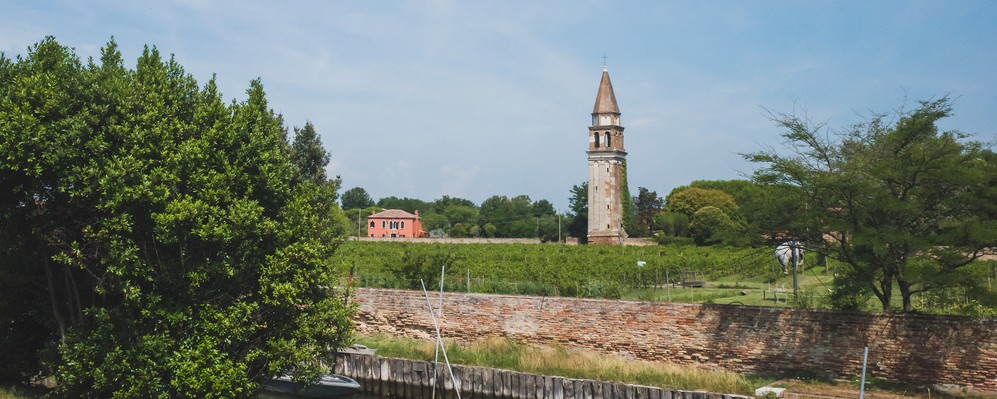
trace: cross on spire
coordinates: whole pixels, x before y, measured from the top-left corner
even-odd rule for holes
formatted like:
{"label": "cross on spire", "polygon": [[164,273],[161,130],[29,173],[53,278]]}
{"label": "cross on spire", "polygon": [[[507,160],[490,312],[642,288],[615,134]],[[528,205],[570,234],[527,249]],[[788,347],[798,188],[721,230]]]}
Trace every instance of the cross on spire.
{"label": "cross on spire", "polygon": [[605,70],[607,66],[606,59],[607,61],[607,57],[605,53],[604,52],[604,56],[602,57],[604,60],[604,68]]}

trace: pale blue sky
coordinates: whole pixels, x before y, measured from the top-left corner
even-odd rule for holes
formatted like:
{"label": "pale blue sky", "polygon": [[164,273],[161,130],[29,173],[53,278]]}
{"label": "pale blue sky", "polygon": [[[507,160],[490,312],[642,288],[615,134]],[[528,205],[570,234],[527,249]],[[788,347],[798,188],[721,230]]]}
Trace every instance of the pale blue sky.
{"label": "pale blue sky", "polygon": [[131,67],[146,43],[172,55],[202,84],[214,73],[226,98],[243,99],[249,80],[261,78],[273,108],[293,127],[312,120],[333,160],[328,173],[342,176],[345,188],[363,186],[375,199],[391,195],[431,200],[447,194],[479,202],[495,194],[546,199],[565,210],[570,187],[586,180],[587,129],[605,54],[626,129],[630,188],[642,186],[664,194],[695,179],[737,179],[755,168],[737,154],[779,144],[779,130],[767,118],[763,107],[778,111],[806,110],[812,118],[842,127],[860,121],[871,112],[889,112],[904,103],[950,94],[955,98],[955,116],[944,121],[943,128],[963,130],[991,143],[997,136],[997,1],[724,1],[704,2],[512,1],[433,1],[419,2],[123,1],[0,1],[0,50],[8,56],[24,54],[28,46],[51,34],[82,57],[95,56],[113,34]]}

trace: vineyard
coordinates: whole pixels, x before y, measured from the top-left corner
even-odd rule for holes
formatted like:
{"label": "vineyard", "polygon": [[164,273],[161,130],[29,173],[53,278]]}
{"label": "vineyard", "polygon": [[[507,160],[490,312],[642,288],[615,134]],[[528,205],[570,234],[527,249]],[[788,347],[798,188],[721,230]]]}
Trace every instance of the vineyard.
{"label": "vineyard", "polygon": [[619,298],[629,293],[679,282],[713,280],[732,275],[753,277],[774,276],[776,264],[770,248],[703,247],[683,245],[634,247],[624,246],[585,246],[506,244],[434,244],[349,241],[342,244],[333,261],[340,270],[351,270],[355,286],[420,289],[420,280],[426,281],[427,287],[438,287],[442,268],[446,268],[445,289],[449,291],[464,291],[488,293]]}
{"label": "vineyard", "polygon": [[[342,243],[331,262],[338,270],[351,272],[353,287],[420,289],[423,280],[428,290],[438,290],[441,272],[445,266],[444,290],[450,291],[485,293],[620,299],[814,308],[835,308],[829,301],[835,271],[848,270],[834,261],[809,253],[798,275],[799,294],[793,299],[793,277],[782,273],[770,247],[701,246],[677,244],[662,246],[590,246],[543,244],[461,244],[347,241]],[[974,286],[954,286],[921,294],[914,298],[917,309],[922,312],[986,316],[997,316],[997,293],[993,286],[997,279],[997,260],[980,260],[965,268],[966,277],[979,283]],[[857,310],[877,311],[878,301],[869,292]],[[894,289],[894,299],[899,301],[899,291]]]}

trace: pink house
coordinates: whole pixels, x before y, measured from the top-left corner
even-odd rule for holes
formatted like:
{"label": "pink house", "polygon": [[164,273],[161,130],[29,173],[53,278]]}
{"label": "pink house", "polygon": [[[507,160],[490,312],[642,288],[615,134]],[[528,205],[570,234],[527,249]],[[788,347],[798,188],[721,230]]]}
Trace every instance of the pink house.
{"label": "pink house", "polygon": [[419,215],[417,209],[414,214],[396,209],[390,209],[380,212],[372,213],[368,218],[368,231],[369,237],[390,237],[395,238],[426,237],[429,235],[422,228]]}

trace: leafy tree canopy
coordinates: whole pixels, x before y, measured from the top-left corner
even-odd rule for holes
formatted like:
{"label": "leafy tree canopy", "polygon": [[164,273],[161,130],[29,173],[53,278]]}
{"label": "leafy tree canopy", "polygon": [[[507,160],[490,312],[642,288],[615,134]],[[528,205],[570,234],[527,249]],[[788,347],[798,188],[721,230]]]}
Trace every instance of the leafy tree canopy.
{"label": "leafy tree canopy", "polygon": [[[319,371],[318,361],[349,340],[353,307],[344,303],[334,281],[338,272],[327,263],[338,243],[343,217],[335,203],[335,189],[294,162],[280,118],[269,108],[261,82],[251,81],[245,101],[226,104],[212,79],[202,87],[172,59],[164,60],[156,48],[146,48],[133,70],[125,67],[113,38],[102,51],[99,62],[82,63],[72,51],[49,37],[29,49],[25,57],[0,61],[0,197],[0,276],[18,276],[13,285],[0,278],[0,323],[20,319],[13,342],[30,345],[1,353],[18,355],[13,364],[39,364],[38,346],[51,345],[48,369],[56,377],[59,397],[253,397],[259,382],[289,368],[310,377]],[[27,367],[3,378],[29,377],[38,370]]]}
{"label": "leafy tree canopy", "polygon": [[588,222],[588,184],[587,181],[578,185],[574,185],[571,190],[571,195],[569,198],[569,206],[571,210],[570,219],[568,227],[568,232],[570,236],[577,237],[582,244],[587,240]]}
{"label": "leafy tree canopy", "polygon": [[800,221],[791,232],[794,236],[806,238],[809,245],[848,265],[853,270],[845,275],[863,284],[878,297],[884,310],[892,309],[893,287],[899,287],[904,312],[913,310],[912,296],[917,293],[955,285],[971,285],[978,282],[961,275],[960,269],[979,257],[985,248],[997,246],[997,222],[994,217],[997,200],[997,164],[989,147],[960,132],[939,130],[937,122],[952,114],[951,99],[945,97],[936,100],[922,101],[915,110],[901,110],[894,116],[874,115],[866,122],[838,131],[796,115],[773,114],[773,120],[786,131],[782,136],[788,147],[788,155],[772,150],[747,155],[748,159],[766,165],[755,174],[758,181],[783,183],[798,187],[805,205]]}
{"label": "leafy tree canopy", "polygon": [[639,187],[638,191],[638,195],[635,200],[636,216],[634,231],[628,233],[632,235],[642,237],[650,235],[654,228],[654,217],[662,211],[664,201],[655,191],[651,191],[644,187]]}
{"label": "leafy tree canopy", "polygon": [[377,206],[386,209],[400,209],[410,213],[414,213],[417,210],[424,212],[433,208],[433,204],[419,199],[405,197],[401,198],[392,196],[382,198],[377,202]]}
{"label": "leafy tree canopy", "polygon": [[723,191],[716,189],[708,189],[684,186],[673,189],[665,200],[666,209],[671,212],[682,213],[690,217],[702,208],[709,206],[713,206],[729,216],[735,215],[738,210],[738,206],[733,196]]}
{"label": "leafy tree canopy", "polygon": [[351,209],[373,207],[375,203],[363,187],[354,187],[343,192],[341,199],[342,205],[342,209],[346,210]]}

